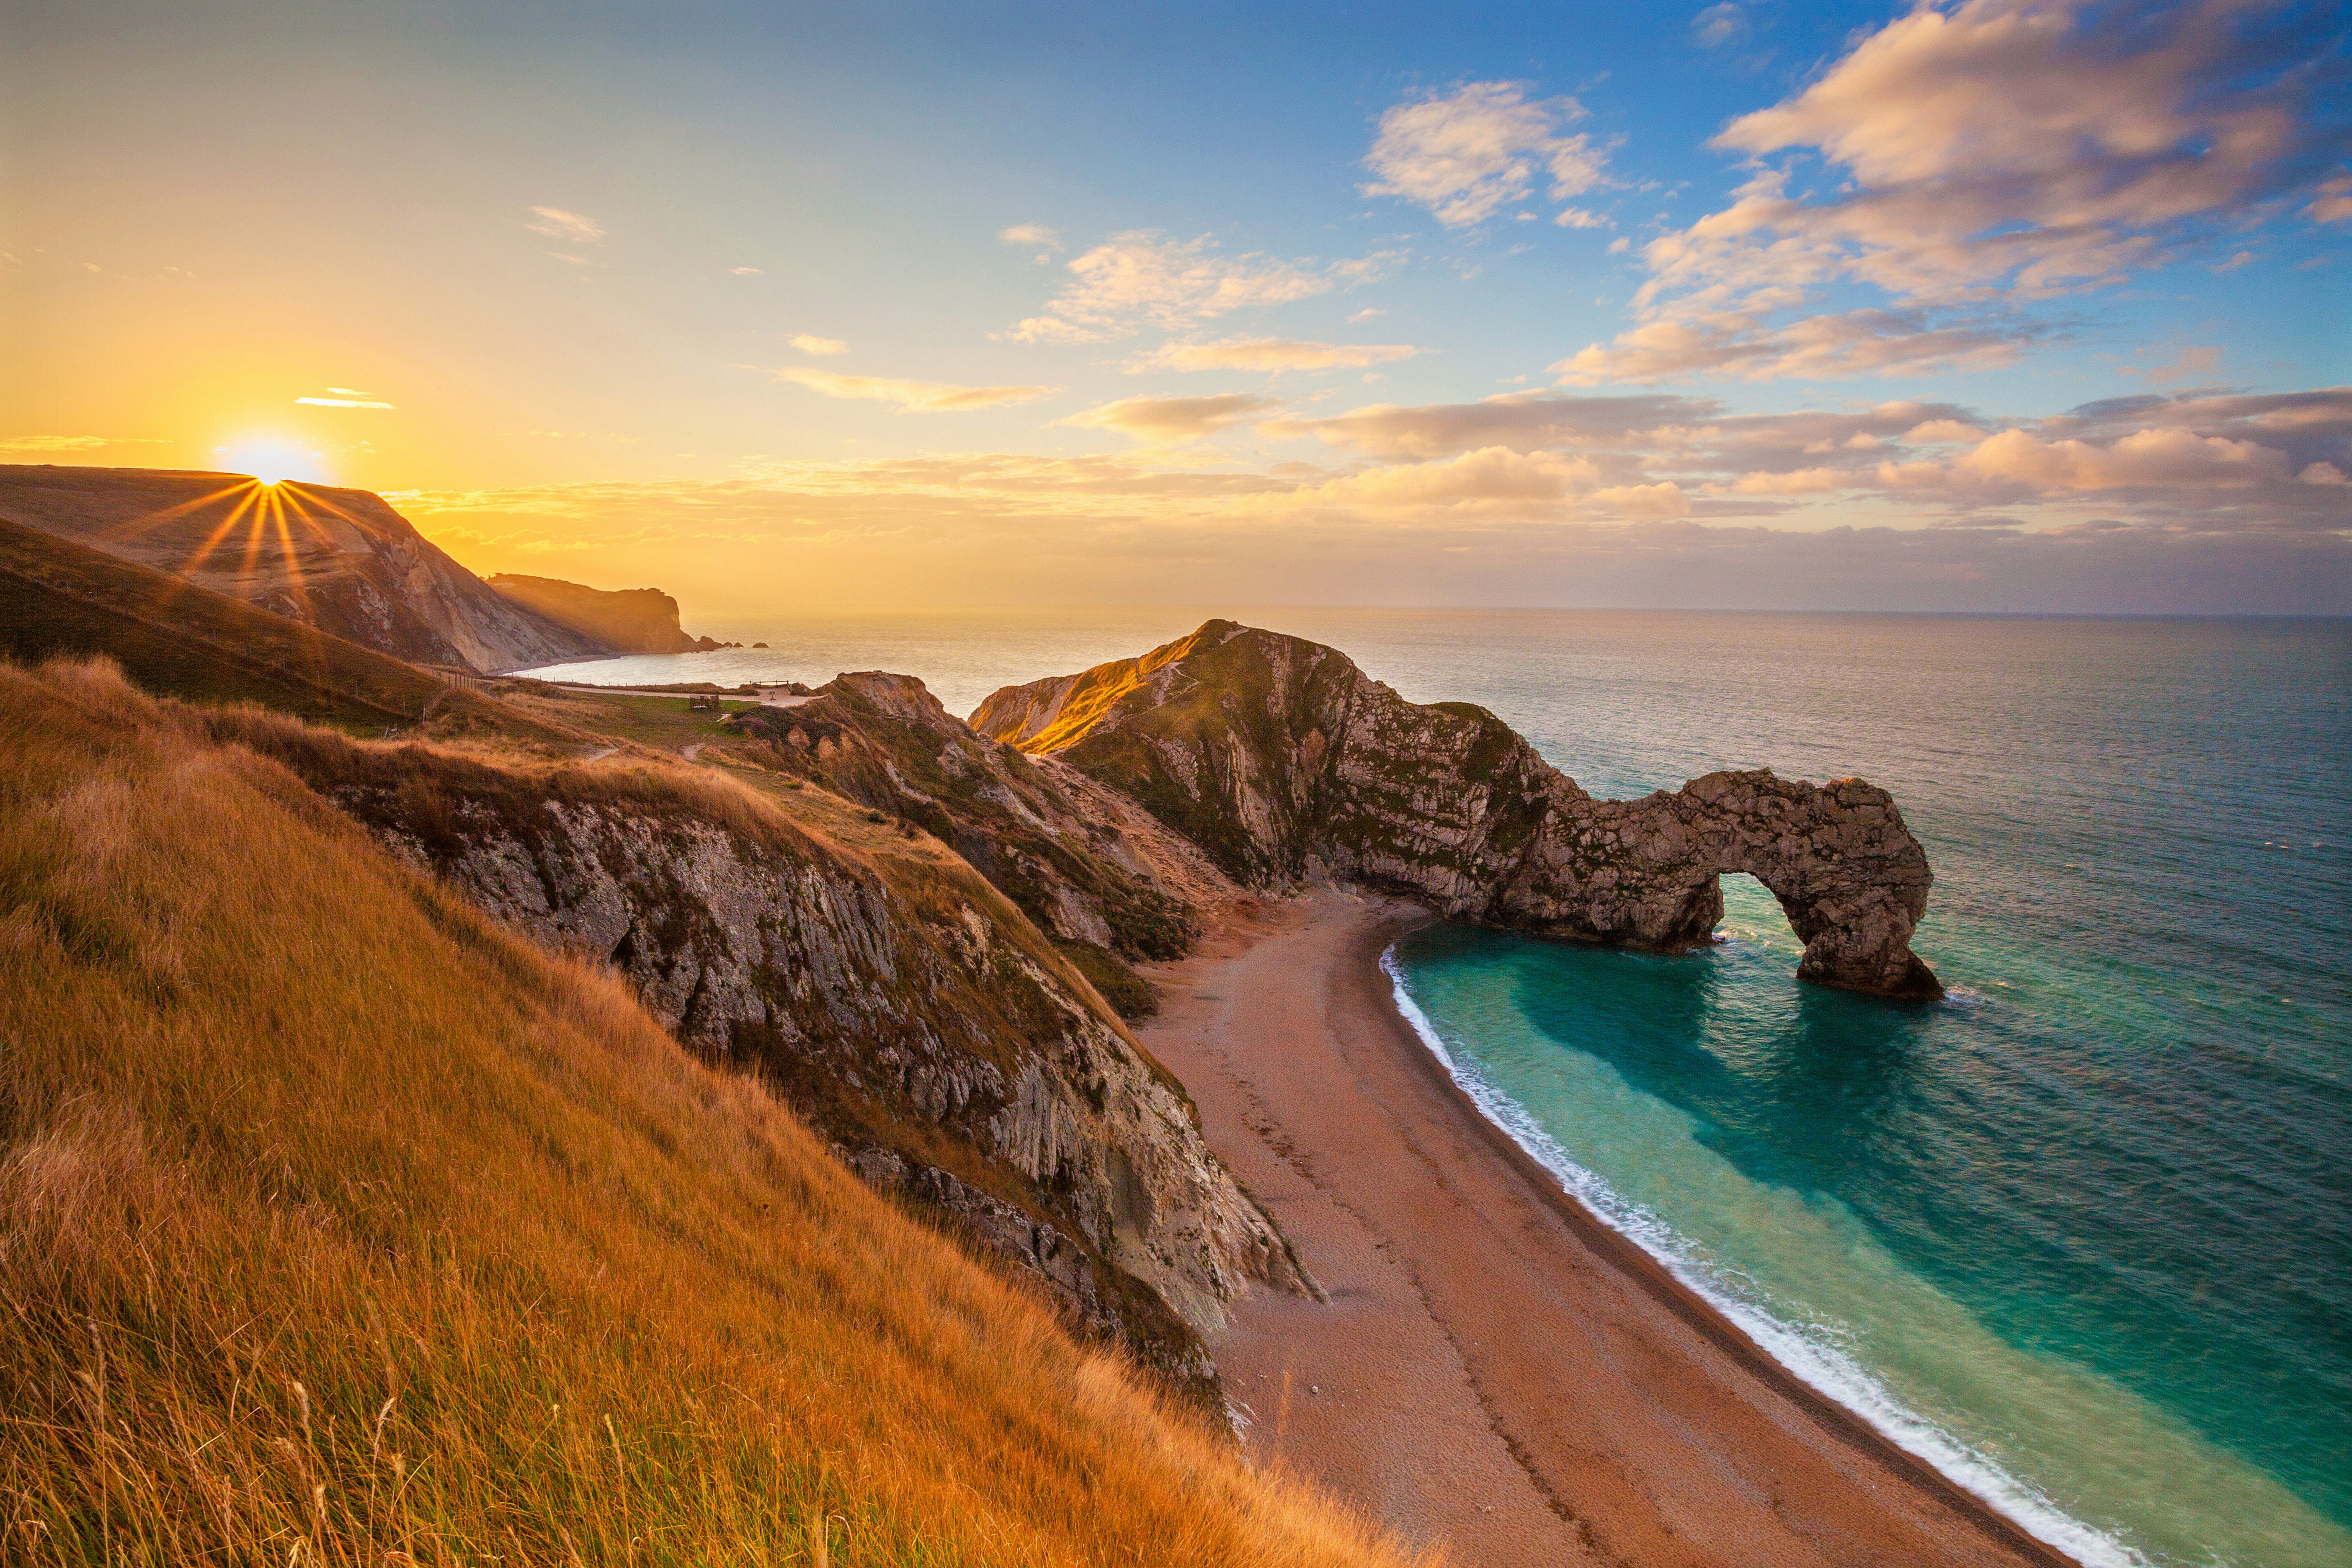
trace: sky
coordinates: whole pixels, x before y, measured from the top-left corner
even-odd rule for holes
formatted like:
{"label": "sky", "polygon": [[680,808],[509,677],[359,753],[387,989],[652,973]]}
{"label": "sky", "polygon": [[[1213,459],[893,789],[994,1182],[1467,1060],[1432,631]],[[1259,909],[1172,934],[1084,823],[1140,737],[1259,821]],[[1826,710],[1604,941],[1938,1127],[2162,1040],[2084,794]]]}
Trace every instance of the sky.
{"label": "sky", "polygon": [[0,0],[0,461],[260,471],[379,490],[468,567],[667,589],[706,616],[835,607],[1330,604],[2352,614],[2352,16],[2342,3],[1793,5],[1221,5],[404,4]]}

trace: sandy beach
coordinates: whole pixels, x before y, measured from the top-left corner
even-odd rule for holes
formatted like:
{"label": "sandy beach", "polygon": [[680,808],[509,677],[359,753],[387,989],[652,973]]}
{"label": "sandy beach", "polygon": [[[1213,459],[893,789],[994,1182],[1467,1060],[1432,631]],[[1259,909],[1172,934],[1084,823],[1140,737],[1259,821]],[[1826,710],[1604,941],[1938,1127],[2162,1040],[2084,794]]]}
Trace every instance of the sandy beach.
{"label": "sandy beach", "polygon": [[1279,1219],[1330,1298],[1327,1305],[1262,1292],[1244,1301],[1214,1352],[1231,1392],[1247,1406],[1252,1458],[1309,1476],[1413,1542],[1444,1544],[1456,1564],[2063,1564],[2069,1562],[1793,1379],[1647,1256],[1593,1218],[1475,1110],[1397,1014],[1378,956],[1420,914],[1407,906],[1325,890],[1227,918],[1192,959],[1146,971],[1164,990],[1163,1012],[1139,1035],[1196,1095],[1209,1142]]}

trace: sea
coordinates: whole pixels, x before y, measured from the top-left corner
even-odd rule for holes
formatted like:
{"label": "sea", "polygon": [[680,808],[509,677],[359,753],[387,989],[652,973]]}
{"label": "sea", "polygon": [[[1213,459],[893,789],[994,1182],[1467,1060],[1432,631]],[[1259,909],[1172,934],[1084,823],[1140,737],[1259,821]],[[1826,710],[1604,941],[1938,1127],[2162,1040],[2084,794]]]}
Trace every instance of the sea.
{"label": "sea", "polygon": [[[1227,608],[1213,612],[1335,645],[1410,700],[1483,703],[1594,795],[1636,796],[1715,769],[1760,767],[1813,781],[1859,774],[1894,793],[1937,878],[1915,947],[1950,989],[1939,1004],[1893,1004],[1796,984],[1799,945],[1771,896],[1748,877],[1726,878],[1726,917],[1711,949],[1660,957],[1435,924],[1403,940],[1386,958],[1401,1007],[1472,1097],[1579,1198],[1727,1313],[1790,1369],[2084,1564],[2352,1565],[2352,621],[2029,618],[1938,616]],[[825,679],[844,668],[915,673],[959,714],[998,687],[1137,653],[1189,630],[1212,611],[1160,609],[808,617],[707,629],[772,647],[595,662],[538,673],[604,682]]]}

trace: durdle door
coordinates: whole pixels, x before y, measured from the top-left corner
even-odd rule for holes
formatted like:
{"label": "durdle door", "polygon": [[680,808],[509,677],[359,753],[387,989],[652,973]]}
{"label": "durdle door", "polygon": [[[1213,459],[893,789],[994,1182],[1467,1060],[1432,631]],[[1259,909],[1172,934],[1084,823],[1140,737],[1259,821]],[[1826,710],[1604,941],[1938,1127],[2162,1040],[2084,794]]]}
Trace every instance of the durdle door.
{"label": "durdle door", "polygon": [[1134,798],[1247,885],[1279,888],[1320,871],[1411,896],[1453,919],[1552,936],[1674,952],[1706,942],[1722,912],[1721,873],[1750,873],[1775,894],[1805,947],[1800,979],[1905,1000],[1939,997],[1942,986],[1908,946],[1933,880],[1927,858],[1888,793],[1854,778],[1819,786],[1763,772],[1717,773],[1634,802],[1593,799],[1488,710],[1467,703],[1412,704],[1368,677],[1335,648],[1213,619],[1191,636],[1139,658],[996,692],[971,717],[980,732],[1060,760]]}

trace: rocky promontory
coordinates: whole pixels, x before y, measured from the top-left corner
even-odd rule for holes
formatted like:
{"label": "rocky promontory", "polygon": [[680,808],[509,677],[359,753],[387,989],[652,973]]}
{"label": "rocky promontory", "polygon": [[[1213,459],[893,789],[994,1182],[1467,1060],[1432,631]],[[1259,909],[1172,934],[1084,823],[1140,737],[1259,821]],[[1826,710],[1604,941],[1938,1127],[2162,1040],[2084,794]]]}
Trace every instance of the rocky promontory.
{"label": "rocky promontory", "polygon": [[1886,792],[1856,778],[1817,785],[1760,771],[1717,773],[1636,801],[1595,800],[1493,714],[1470,703],[1412,704],[1329,647],[1215,619],[1190,636],[1134,659],[997,691],[971,717],[979,732],[1057,760],[1134,799],[1245,884],[1280,889],[1321,873],[1412,897],[1453,919],[1547,935],[1673,952],[1708,941],[1723,910],[1718,877],[1745,871],[1772,891],[1805,947],[1801,979],[1896,999],[1940,996],[1940,983],[1908,947],[1933,879],[1925,854]]}
{"label": "rocky promontory", "polygon": [[655,588],[602,590],[561,580],[514,574],[495,574],[483,581],[500,596],[542,618],[569,628],[619,653],[665,654],[710,650],[722,646],[708,637],[697,637],[681,629],[679,607],[674,597]]}

